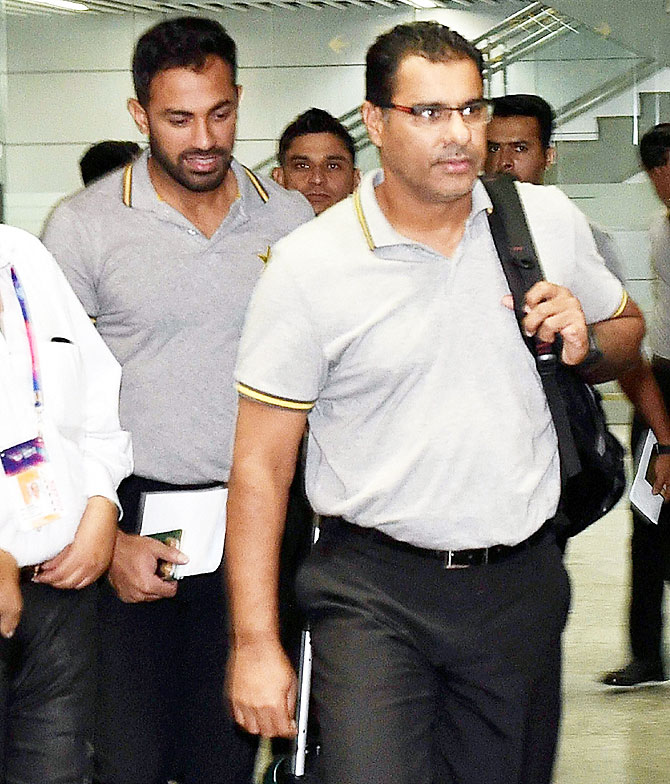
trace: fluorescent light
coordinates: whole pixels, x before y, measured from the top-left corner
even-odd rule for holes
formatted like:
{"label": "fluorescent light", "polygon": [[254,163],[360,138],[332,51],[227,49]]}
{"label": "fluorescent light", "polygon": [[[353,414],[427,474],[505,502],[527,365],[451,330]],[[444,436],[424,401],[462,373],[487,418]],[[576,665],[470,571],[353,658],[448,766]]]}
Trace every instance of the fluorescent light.
{"label": "fluorescent light", "polygon": [[406,4],[416,8],[423,9],[429,9],[441,7],[437,3],[432,0],[401,0]]}
{"label": "fluorescent light", "polygon": [[89,11],[90,9],[85,4],[78,2],[74,2],[71,0],[21,0],[23,3],[33,5],[56,8],[63,10],[76,11]]}

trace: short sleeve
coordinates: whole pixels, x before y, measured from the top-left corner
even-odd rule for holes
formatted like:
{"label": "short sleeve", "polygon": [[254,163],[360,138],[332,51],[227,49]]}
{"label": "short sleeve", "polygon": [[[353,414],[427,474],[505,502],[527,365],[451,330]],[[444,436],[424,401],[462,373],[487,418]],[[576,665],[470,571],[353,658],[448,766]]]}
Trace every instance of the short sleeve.
{"label": "short sleeve", "polygon": [[556,186],[541,186],[519,183],[517,187],[521,196],[533,239],[546,280],[568,288],[580,302],[588,324],[610,319],[619,313],[628,297],[621,283],[607,268],[596,246],[591,228],[584,214]]}
{"label": "short sleeve", "polygon": [[250,301],[239,349],[235,378],[239,394],[269,404],[296,410],[308,410],[312,408],[325,381],[326,364],[322,341],[319,337],[315,315],[287,258],[275,247],[272,258],[257,285]]}
{"label": "short sleeve", "polygon": [[63,271],[69,283],[89,316],[95,318],[98,314],[97,296],[91,261],[96,251],[96,244],[94,236],[87,236],[87,231],[82,221],[66,202],[57,207],[51,215],[45,227],[42,238],[43,243],[56,260]]}

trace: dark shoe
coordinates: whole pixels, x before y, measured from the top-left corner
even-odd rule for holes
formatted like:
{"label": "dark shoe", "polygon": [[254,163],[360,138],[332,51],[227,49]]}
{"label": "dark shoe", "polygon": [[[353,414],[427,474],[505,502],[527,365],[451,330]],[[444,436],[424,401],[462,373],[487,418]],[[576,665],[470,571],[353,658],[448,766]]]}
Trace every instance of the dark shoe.
{"label": "dark shoe", "polygon": [[629,664],[617,670],[607,673],[601,678],[601,682],[609,686],[620,688],[631,688],[658,685],[667,681],[661,662],[650,662],[646,660],[634,659]]}

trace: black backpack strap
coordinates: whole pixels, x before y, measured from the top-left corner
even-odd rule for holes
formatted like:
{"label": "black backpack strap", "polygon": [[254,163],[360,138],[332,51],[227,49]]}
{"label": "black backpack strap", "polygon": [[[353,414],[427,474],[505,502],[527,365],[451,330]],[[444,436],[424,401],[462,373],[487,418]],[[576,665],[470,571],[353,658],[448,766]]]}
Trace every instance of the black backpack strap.
{"label": "black backpack strap", "polygon": [[523,339],[535,358],[558,438],[562,481],[580,472],[581,466],[570,423],[557,376],[560,371],[558,358],[553,348],[526,336],[521,326],[525,314],[523,310],[526,292],[537,282],[544,279],[537,253],[527,223],[523,206],[513,179],[506,175],[482,179],[494,207],[487,215],[494,243],[514,301],[514,309]]}

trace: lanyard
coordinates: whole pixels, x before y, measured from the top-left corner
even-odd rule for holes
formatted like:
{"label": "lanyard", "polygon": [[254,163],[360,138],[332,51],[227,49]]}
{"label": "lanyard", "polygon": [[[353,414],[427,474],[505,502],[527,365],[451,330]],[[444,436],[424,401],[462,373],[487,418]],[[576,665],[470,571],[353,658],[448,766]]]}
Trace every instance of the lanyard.
{"label": "lanyard", "polygon": [[12,265],[10,268],[12,280],[17,298],[20,306],[24,321],[31,360],[32,372],[32,382],[35,399],[35,407],[39,413],[43,404],[43,400],[35,338],[24,291],[23,287],[16,273],[15,269]]}

